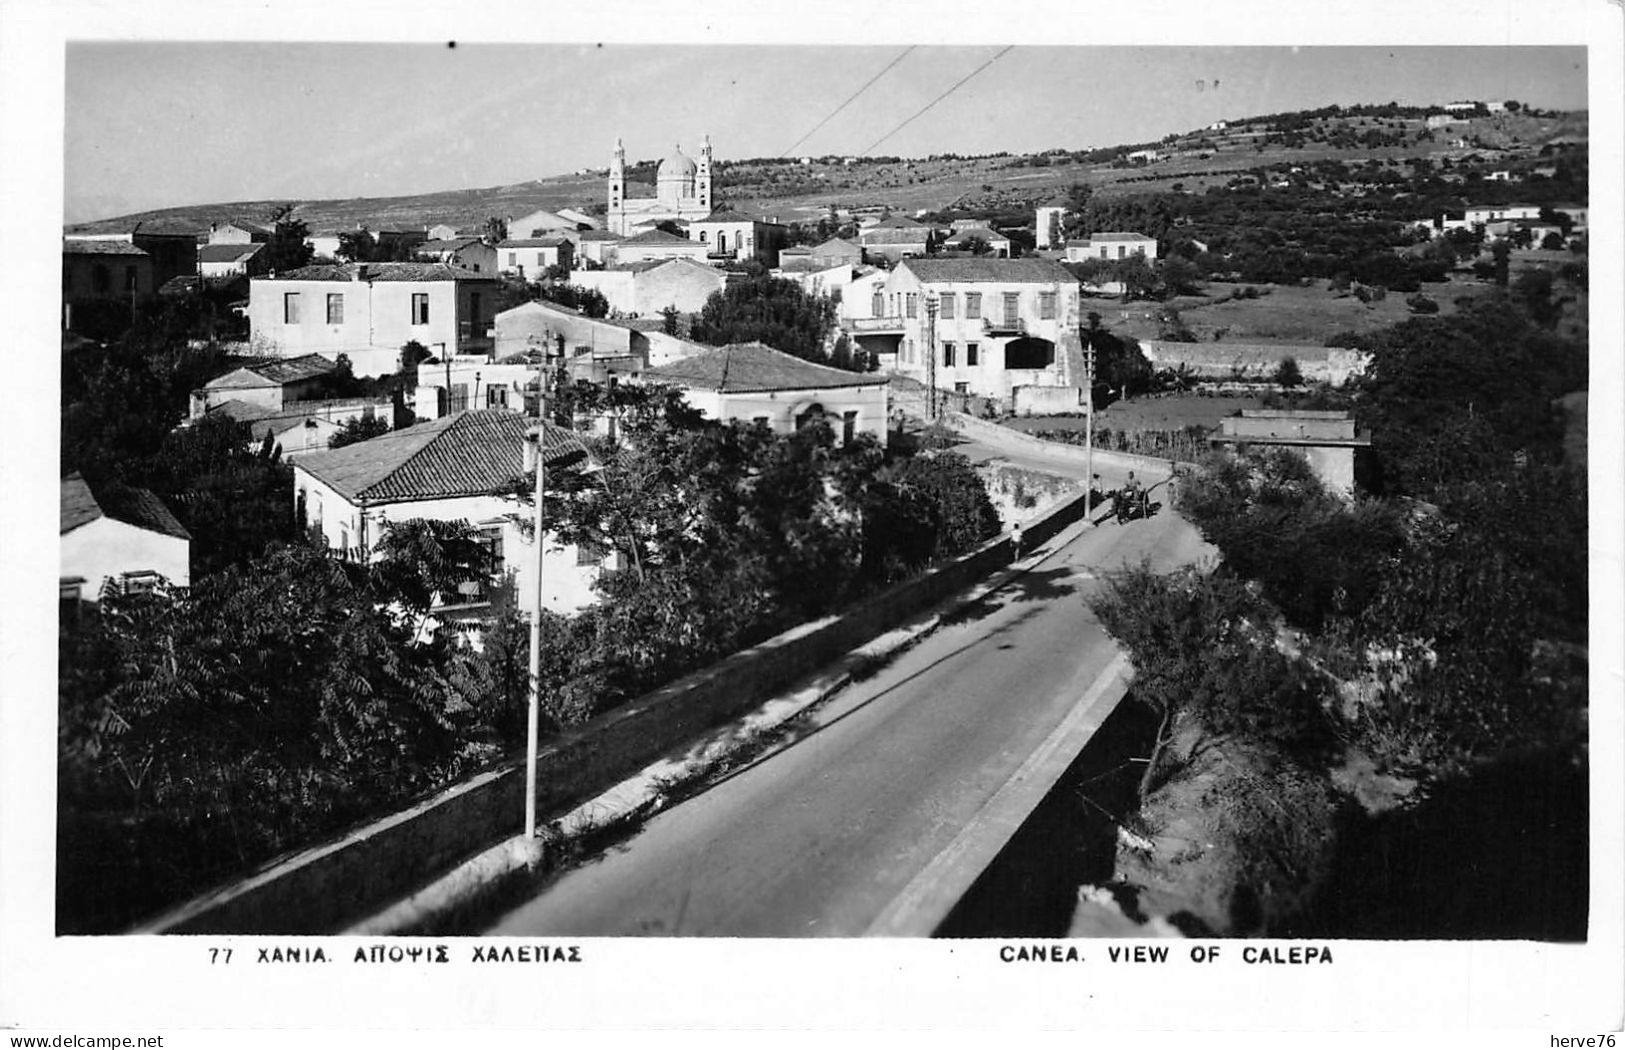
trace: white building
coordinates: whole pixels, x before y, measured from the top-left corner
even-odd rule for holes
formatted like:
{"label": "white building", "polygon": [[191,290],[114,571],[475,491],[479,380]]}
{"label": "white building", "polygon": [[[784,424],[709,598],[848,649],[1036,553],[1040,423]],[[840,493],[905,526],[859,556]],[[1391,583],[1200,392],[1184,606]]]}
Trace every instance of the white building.
{"label": "white building", "polygon": [[1158,257],[1158,245],[1155,239],[1138,233],[1128,232],[1105,232],[1093,234],[1087,239],[1066,241],[1066,261],[1071,262],[1081,262],[1090,259],[1117,260],[1136,254],[1143,255],[1149,263]]}
{"label": "white building", "polygon": [[1036,247],[1040,249],[1059,247],[1064,241],[1064,227],[1065,217],[1069,209],[1068,202],[1056,199],[1037,208],[1035,216],[1035,229]]}
{"label": "white building", "polygon": [[189,586],[190,536],[156,495],[142,488],[107,489],[97,495],[76,471],[60,483],[60,548],[59,599],[64,603],[97,602],[105,586],[124,592],[151,590],[162,580],[179,587]]}
{"label": "white building", "polygon": [[[413,519],[467,522],[475,528],[492,555],[487,570],[441,601],[441,611],[455,613],[459,606],[474,614],[489,601],[490,588],[511,572],[520,595],[535,593],[535,546],[518,524],[528,511],[516,498],[493,493],[525,475],[524,452],[526,434],[535,421],[517,413],[498,410],[461,412],[352,445],[306,456],[293,463],[295,513],[333,549],[354,560],[375,560],[378,541],[391,524]],[[568,614],[597,600],[592,587],[604,566],[605,555],[563,544],[550,534],[544,540],[543,595],[545,608]],[[548,425],[543,430],[549,469],[564,469],[585,458],[585,448],[571,431]]]}
{"label": "white building", "polygon": [[313,265],[272,277],[251,280],[249,316],[252,341],[279,356],[294,357],[315,353],[332,360],[347,354],[358,378],[397,372],[402,347],[413,340],[435,354],[489,353],[493,344],[488,331],[496,300],[496,278],[440,263],[354,263]]}
{"label": "white building", "polygon": [[[1074,276],[1054,261],[1034,258],[998,259],[984,258],[905,260],[871,293],[870,320],[853,323],[854,335],[896,339],[895,372],[924,382],[933,378],[929,355],[935,354],[934,378],[937,389],[998,399],[1018,408],[1047,398],[1076,405],[1079,340],[1079,284]],[[937,303],[936,328],[929,328],[929,301]]]}
{"label": "white building", "polygon": [[816,418],[829,421],[838,442],[847,443],[860,433],[871,434],[884,444],[887,438],[888,402],[888,377],[877,373],[857,373],[809,362],[755,342],[707,350],[643,374],[641,382],[681,387],[688,403],[710,418],[722,421],[762,422],[776,433],[789,434]]}

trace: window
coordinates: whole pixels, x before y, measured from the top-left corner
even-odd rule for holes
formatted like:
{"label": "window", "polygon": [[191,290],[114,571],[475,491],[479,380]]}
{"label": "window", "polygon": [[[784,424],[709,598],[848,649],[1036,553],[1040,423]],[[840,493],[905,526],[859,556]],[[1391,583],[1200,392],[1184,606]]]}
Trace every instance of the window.
{"label": "window", "polygon": [[300,292],[284,293],[284,324],[300,324]]}
{"label": "window", "polygon": [[700,233],[699,240],[703,244],[708,244],[708,231],[702,230]]}
{"label": "window", "polygon": [[518,263],[518,257],[517,252],[510,252],[508,255],[508,263],[509,267],[517,267]]}
{"label": "window", "polygon": [[448,412],[457,412],[469,408],[469,389],[467,383],[455,383],[450,386]]}
{"label": "window", "polygon": [[1003,304],[1004,322],[1008,325],[1012,325],[1017,322],[1019,315],[1019,293],[1003,293]]}
{"label": "window", "polygon": [[411,323],[415,325],[425,325],[429,323],[429,298],[428,293],[413,293],[411,297]]}
{"label": "window", "polygon": [[1040,319],[1054,319],[1056,315],[1056,292],[1040,292],[1039,297]]}
{"label": "window", "polygon": [[342,325],[344,321],[344,293],[328,293],[326,301],[327,324],[332,325]]}
{"label": "window", "polygon": [[507,408],[509,403],[507,387],[493,386],[487,389],[487,408]]}
{"label": "window", "polygon": [[955,343],[948,341],[943,343],[943,363],[945,367],[955,367],[956,350]]}
{"label": "window", "polygon": [[973,367],[978,364],[979,348],[979,344],[975,342],[968,342],[966,345],[966,366]]}
{"label": "window", "polygon": [[578,545],[576,564],[580,566],[600,566],[608,554],[603,548],[589,542]]}
{"label": "window", "polygon": [[1124,258],[1126,254],[1126,247],[1122,245],[1118,245],[1117,250],[1117,257],[1120,259]]}
{"label": "window", "polygon": [[944,320],[956,318],[956,308],[957,294],[949,292],[942,295],[940,300],[941,304],[940,315]]}
{"label": "window", "polygon": [[905,316],[911,319],[918,317],[918,293],[905,293]]}
{"label": "window", "polygon": [[877,290],[873,293],[871,305],[872,316],[877,318],[885,316],[885,299],[884,295],[881,291]]}
{"label": "window", "polygon": [[981,316],[981,293],[969,292],[965,294],[965,317],[968,319],[979,319]]}
{"label": "window", "polygon": [[123,594],[132,594],[153,593],[157,588],[160,577],[155,571],[136,571],[123,573],[121,581]]}
{"label": "window", "polygon": [[904,363],[911,363],[914,359],[914,342],[912,338],[905,338],[902,345],[901,352],[901,358]]}
{"label": "window", "polygon": [[843,412],[843,444],[850,445],[854,439],[856,432],[856,419],[858,414],[855,410]]}

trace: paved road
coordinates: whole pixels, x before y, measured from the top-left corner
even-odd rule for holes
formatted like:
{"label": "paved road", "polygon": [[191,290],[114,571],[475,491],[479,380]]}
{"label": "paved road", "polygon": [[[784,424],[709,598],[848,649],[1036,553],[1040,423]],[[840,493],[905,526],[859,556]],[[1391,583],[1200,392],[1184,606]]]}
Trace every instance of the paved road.
{"label": "paved road", "polygon": [[922,870],[947,848],[1065,717],[1118,653],[1086,608],[1085,597],[1101,585],[1095,572],[1147,559],[1165,569],[1208,553],[1192,527],[1166,511],[1151,520],[1088,530],[868,679],[849,687],[816,712],[787,745],[703,793],[654,817],[627,841],[557,877],[535,897],[498,919],[488,932],[511,935],[853,936],[865,932]]}

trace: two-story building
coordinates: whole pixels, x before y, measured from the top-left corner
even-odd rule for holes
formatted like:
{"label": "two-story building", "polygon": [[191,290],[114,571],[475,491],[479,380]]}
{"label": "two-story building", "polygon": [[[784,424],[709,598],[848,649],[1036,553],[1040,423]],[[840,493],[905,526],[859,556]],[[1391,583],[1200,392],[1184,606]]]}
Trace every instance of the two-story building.
{"label": "two-story building", "polygon": [[[489,551],[489,561],[453,595],[442,595],[436,611],[447,618],[477,617],[489,601],[491,589],[512,573],[519,596],[535,594],[536,540],[519,524],[528,511],[516,498],[495,493],[526,475],[525,438],[535,421],[517,412],[491,410],[460,412],[345,447],[306,455],[293,463],[294,512],[304,528],[349,559],[366,562],[378,558],[378,542],[392,524],[414,519],[468,522]],[[543,607],[568,614],[596,601],[593,585],[609,559],[606,553],[564,544],[550,533],[543,537]],[[586,450],[574,432],[547,424],[541,433],[548,469],[568,469],[585,461]]]}
{"label": "two-story building", "polygon": [[549,268],[557,266],[568,270],[572,267],[574,258],[574,245],[571,240],[561,235],[504,240],[496,248],[497,263],[502,272],[514,274],[527,280],[538,280]]}
{"label": "two-story building", "polygon": [[869,433],[885,444],[887,437],[889,377],[878,373],[857,373],[810,362],[754,342],[704,350],[681,360],[643,372],[640,382],[680,387],[688,403],[712,419],[724,421],[762,422],[776,433],[789,434],[818,418],[830,424],[839,443],[851,442],[858,433]]}
{"label": "two-story building", "polygon": [[788,242],[788,227],[775,221],[743,213],[724,204],[702,218],[691,220],[688,228],[689,238],[705,246],[707,258],[717,264],[754,259],[769,267],[778,266],[779,250]]}
{"label": "two-story building", "polygon": [[[1079,334],[1079,285],[1077,279],[1055,261],[1035,258],[1005,259],[979,258],[903,260],[871,294],[871,310],[878,319],[857,327],[879,333],[881,324],[900,336],[894,371],[923,382],[934,378],[937,389],[998,399],[1018,411],[1041,402],[1063,403],[1069,395],[1075,408],[1081,366]],[[936,315],[935,330],[928,325],[933,301]],[[934,377],[929,362],[935,353]]]}
{"label": "two-story building", "polygon": [[893,263],[905,258],[923,257],[929,253],[932,239],[932,229],[907,217],[893,217],[881,221],[863,230],[859,235],[859,242],[866,259],[883,258]]}
{"label": "two-story building", "polygon": [[488,331],[496,302],[497,279],[442,263],[353,263],[316,265],[251,281],[249,316],[252,341],[279,356],[295,357],[316,353],[333,360],[346,354],[357,377],[385,375],[399,370],[401,348],[410,341],[420,344],[434,354],[489,354],[494,344]]}

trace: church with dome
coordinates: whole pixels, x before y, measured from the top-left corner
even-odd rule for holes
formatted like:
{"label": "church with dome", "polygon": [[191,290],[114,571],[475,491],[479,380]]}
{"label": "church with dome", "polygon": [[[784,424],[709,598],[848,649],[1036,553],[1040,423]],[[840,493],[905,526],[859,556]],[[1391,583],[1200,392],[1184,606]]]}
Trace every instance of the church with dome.
{"label": "church with dome", "polygon": [[704,219],[713,212],[712,177],[712,147],[707,135],[702,145],[698,162],[688,157],[678,147],[658,165],[656,195],[651,198],[628,198],[625,176],[625,151],[621,140],[617,138],[608,178],[606,228],[613,233],[630,237],[653,229],[662,222],[673,220],[689,223]]}

